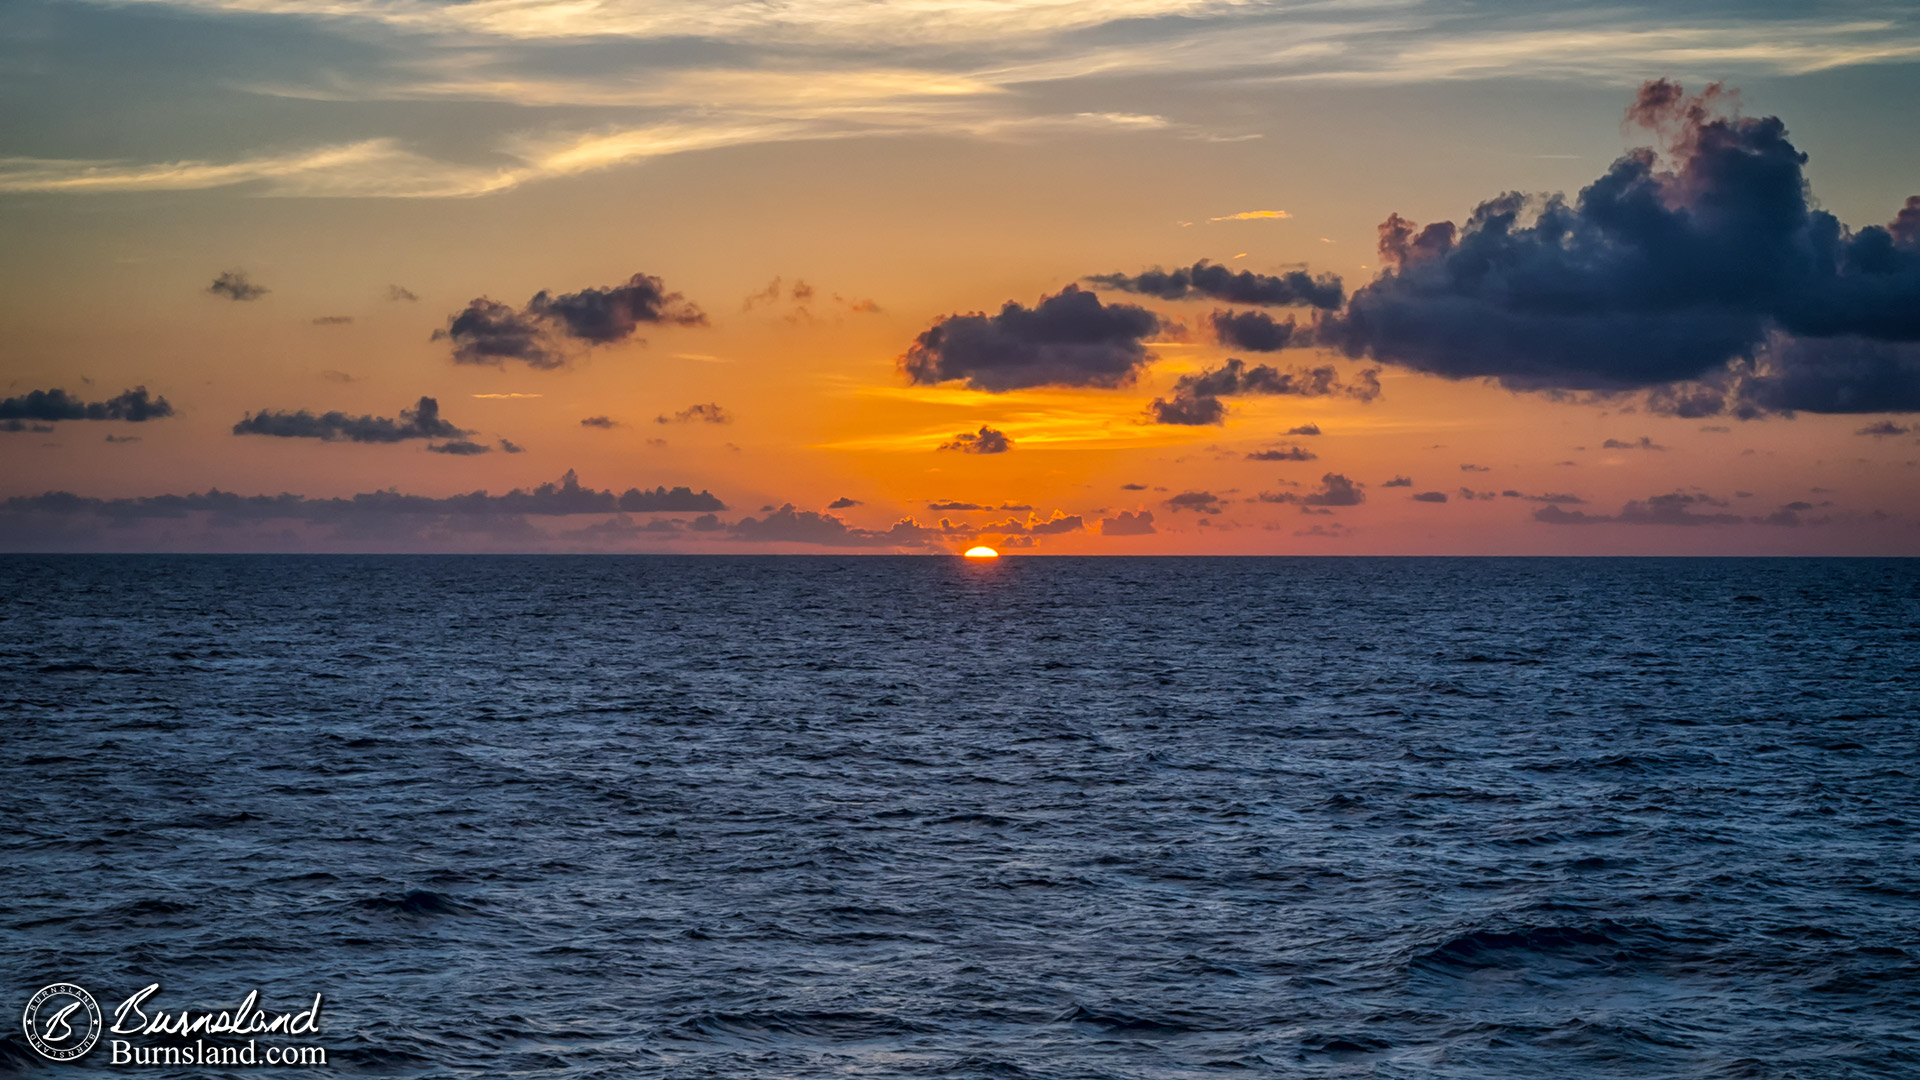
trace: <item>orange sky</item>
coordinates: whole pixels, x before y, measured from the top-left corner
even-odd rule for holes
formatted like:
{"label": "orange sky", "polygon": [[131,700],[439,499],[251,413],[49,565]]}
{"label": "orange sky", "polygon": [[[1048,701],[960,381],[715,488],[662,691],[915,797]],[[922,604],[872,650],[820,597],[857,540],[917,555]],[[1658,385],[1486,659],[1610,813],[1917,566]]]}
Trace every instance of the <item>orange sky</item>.
{"label": "orange sky", "polygon": [[[1673,56],[1628,42],[1555,45],[1596,71],[1429,72],[1415,62],[1438,48],[1502,55],[1491,41],[1409,40],[1404,78],[1285,66],[1237,79],[1169,69],[1151,41],[1094,74],[1067,27],[1023,26],[1020,49],[955,15],[980,59],[924,61],[925,43],[898,41],[901,74],[849,41],[826,77],[683,70],[637,102],[631,73],[591,71],[571,80],[534,28],[488,29],[529,56],[519,73],[361,96],[262,82],[309,37],[390,76],[418,70],[349,53],[343,26],[268,15],[245,72],[213,81],[155,59],[123,89],[55,107],[64,80],[105,72],[115,35],[137,35],[147,14],[102,6],[83,23],[48,6],[40,48],[51,72],[9,87],[10,105],[49,111],[5,128],[0,175],[0,398],[58,388],[92,402],[144,385],[175,412],[147,422],[68,420],[0,435],[0,499],[63,491],[106,500],[218,490],[328,498],[394,489],[429,496],[535,487],[573,469],[587,488],[704,488],[727,505],[714,529],[693,530],[694,513],[607,515],[347,528],[336,523],[57,515],[18,502],[1,515],[0,545],[17,549],[822,551],[838,545],[753,539],[732,526],[786,504],[878,532],[903,519],[959,526],[904,547],[858,539],[847,550],[953,551],[1006,538],[989,524],[1077,516],[1083,525],[1030,538],[1043,553],[1400,554],[1920,554],[1919,446],[1903,411],[1680,418],[1650,409],[1643,386],[1597,398],[1573,388],[1514,391],[1487,377],[1443,378],[1402,362],[1311,346],[1258,355],[1212,340],[1206,316],[1231,304],[1099,289],[1101,300],[1156,311],[1165,323],[1132,384],[985,390],[910,383],[898,364],[917,336],[951,315],[1038,303],[1090,275],[1213,262],[1270,276],[1301,267],[1341,276],[1350,296],[1381,272],[1375,229],[1389,213],[1457,222],[1501,191],[1578,192],[1642,137],[1619,120],[1641,77],[1740,77],[1743,115],[1782,115],[1820,205],[1854,228],[1886,223],[1920,184],[1920,149],[1876,133],[1915,72],[1914,53],[1801,70],[1727,55],[1678,70]],[[478,296],[507,303],[616,285],[649,274],[705,312],[708,326],[647,325],[608,345],[568,341],[560,368],[456,364],[435,332]],[[1232,356],[1281,368],[1379,369],[1379,397],[1238,395],[1219,425],[1151,424],[1148,403]],[[395,417],[424,395],[488,453],[433,454],[428,438],[377,443],[233,434],[233,424],[261,410]],[[1535,517],[1544,506],[1627,519],[1626,504],[1680,494],[1718,524],[1555,523]],[[248,5],[181,2],[164,32],[214,41]],[[357,140],[390,140],[346,166],[266,165]],[[1012,441],[1007,453],[971,454],[939,447],[986,426]],[[1303,505],[1331,474],[1359,485],[1355,505]],[[450,60],[482,62],[448,30],[406,25]],[[641,50],[654,30],[610,24],[575,34]],[[149,118],[140,85],[181,88],[174,121]],[[206,291],[227,270],[270,290],[241,302]],[[1152,513],[1152,533],[1108,536],[1099,525],[1123,511]],[[1838,22],[1784,39],[1811,54],[1846,33]],[[662,101],[710,119],[663,139]],[[727,423],[655,421],[703,402],[722,407]],[[1249,453],[1298,446],[1312,460],[1258,461]],[[1013,62],[1037,66],[1019,82],[987,79]],[[1186,492],[1213,495],[1204,513],[1170,501]],[[1795,503],[1794,526],[1759,523]],[[497,191],[454,190],[484,174]],[[1267,309],[1309,324],[1311,309]]]}

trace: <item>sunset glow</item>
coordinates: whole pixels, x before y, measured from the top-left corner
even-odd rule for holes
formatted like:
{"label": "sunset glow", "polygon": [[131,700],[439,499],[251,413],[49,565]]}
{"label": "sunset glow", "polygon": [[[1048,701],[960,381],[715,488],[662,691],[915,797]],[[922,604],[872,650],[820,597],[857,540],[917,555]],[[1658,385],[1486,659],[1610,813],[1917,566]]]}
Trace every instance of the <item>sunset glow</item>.
{"label": "sunset glow", "polygon": [[999,553],[991,547],[979,546],[968,549],[964,554],[967,559],[995,559],[999,557]]}

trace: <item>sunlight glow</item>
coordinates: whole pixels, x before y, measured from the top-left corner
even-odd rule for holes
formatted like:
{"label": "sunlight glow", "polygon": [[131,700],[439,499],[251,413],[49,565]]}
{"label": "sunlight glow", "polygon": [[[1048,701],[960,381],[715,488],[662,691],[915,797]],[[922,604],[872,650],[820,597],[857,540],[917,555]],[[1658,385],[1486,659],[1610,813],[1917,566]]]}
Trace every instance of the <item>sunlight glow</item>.
{"label": "sunlight glow", "polygon": [[995,559],[999,557],[999,553],[992,548],[984,546],[977,546],[966,551],[963,556],[970,559]]}

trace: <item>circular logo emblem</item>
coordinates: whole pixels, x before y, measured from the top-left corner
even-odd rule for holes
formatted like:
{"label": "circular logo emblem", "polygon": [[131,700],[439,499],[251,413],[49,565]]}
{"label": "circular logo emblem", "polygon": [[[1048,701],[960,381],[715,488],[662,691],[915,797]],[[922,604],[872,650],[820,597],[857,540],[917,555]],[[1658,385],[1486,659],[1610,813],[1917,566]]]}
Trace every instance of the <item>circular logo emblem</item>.
{"label": "circular logo emblem", "polygon": [[88,991],[73,983],[56,983],[44,987],[31,998],[23,1013],[23,1029],[28,1042],[41,1055],[55,1061],[73,1061],[87,1054],[97,1043],[103,1027],[101,1012],[96,1001]]}

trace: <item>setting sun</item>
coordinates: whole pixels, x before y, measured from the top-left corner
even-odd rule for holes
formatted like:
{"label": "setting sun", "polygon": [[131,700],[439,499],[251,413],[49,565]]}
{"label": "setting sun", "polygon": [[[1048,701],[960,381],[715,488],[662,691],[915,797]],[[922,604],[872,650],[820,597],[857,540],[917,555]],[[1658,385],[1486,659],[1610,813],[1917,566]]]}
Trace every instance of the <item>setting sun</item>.
{"label": "setting sun", "polygon": [[999,557],[999,553],[992,548],[984,546],[978,546],[965,551],[964,556],[971,559],[994,559]]}

